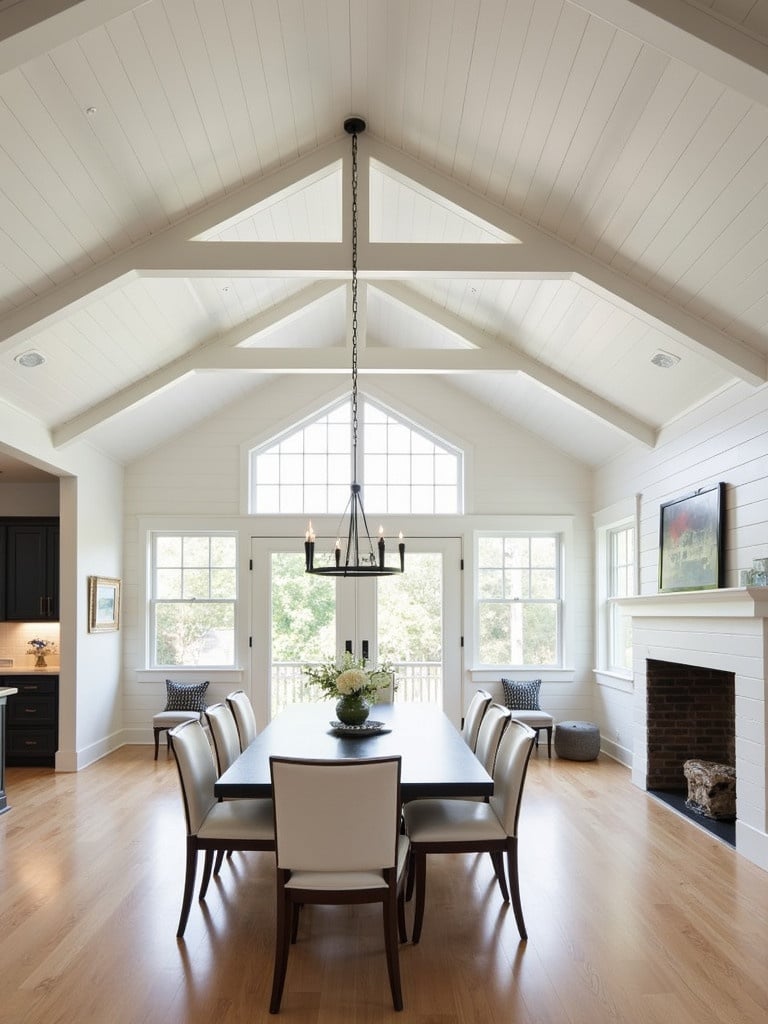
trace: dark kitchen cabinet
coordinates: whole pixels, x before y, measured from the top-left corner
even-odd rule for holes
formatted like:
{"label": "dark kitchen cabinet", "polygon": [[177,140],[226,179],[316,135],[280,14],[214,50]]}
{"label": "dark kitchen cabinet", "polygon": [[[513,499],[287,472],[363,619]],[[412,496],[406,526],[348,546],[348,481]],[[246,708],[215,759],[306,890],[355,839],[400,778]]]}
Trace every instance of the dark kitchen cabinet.
{"label": "dark kitchen cabinet", "polygon": [[59,621],[59,521],[55,518],[33,520],[18,518],[6,520],[5,533],[5,565],[4,611],[3,618],[8,621]]}
{"label": "dark kitchen cabinet", "polygon": [[1,676],[3,685],[17,689],[18,693],[8,697],[6,711],[6,766],[54,766],[58,742],[58,675],[31,675]]}

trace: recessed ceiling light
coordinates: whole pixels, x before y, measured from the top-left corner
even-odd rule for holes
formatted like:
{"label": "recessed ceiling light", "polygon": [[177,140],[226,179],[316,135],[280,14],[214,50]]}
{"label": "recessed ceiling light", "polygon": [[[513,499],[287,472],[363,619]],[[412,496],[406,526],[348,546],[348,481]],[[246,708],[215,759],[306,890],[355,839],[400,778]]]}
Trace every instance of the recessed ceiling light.
{"label": "recessed ceiling light", "polygon": [[97,110],[98,109],[94,106],[88,106],[85,111],[88,116],[93,116],[96,114]]}
{"label": "recessed ceiling light", "polygon": [[36,367],[45,363],[47,358],[41,353],[34,350],[29,350],[14,357],[15,361],[20,365],[29,368]]}
{"label": "recessed ceiling light", "polygon": [[664,351],[659,350],[650,358],[653,364],[662,368],[671,368],[680,362],[680,357]]}

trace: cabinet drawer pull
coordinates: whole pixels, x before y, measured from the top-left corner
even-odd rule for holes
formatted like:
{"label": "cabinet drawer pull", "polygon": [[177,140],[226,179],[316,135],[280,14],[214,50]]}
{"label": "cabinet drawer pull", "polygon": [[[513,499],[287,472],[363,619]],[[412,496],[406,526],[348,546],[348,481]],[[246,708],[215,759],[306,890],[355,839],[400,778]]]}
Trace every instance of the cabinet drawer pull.
{"label": "cabinet drawer pull", "polygon": [[34,707],[25,707],[23,711],[27,714],[35,714],[38,712],[38,708]]}
{"label": "cabinet drawer pull", "polygon": [[37,745],[37,741],[28,739],[29,740],[25,740],[25,746],[35,746]]}

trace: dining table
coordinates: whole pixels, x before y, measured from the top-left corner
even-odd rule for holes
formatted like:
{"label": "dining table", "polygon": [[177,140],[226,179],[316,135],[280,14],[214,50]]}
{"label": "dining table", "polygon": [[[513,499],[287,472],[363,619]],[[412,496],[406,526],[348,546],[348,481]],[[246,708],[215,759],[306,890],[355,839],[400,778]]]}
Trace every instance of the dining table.
{"label": "dining table", "polygon": [[309,759],[332,760],[401,755],[401,795],[404,801],[428,797],[490,796],[493,791],[493,780],[443,710],[435,704],[409,702],[381,704],[372,707],[366,730],[346,730],[335,727],[335,703],[320,702],[290,705],[273,718],[214,784],[214,793],[219,798],[271,797],[270,756],[275,755]]}

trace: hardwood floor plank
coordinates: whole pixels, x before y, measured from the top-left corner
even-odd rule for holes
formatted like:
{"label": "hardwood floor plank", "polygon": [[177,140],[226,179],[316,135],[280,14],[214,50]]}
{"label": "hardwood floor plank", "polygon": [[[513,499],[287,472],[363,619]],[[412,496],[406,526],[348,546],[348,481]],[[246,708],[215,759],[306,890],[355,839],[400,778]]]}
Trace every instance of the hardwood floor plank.
{"label": "hardwood floor plank", "polygon": [[[436,856],[429,859],[427,906],[421,943],[400,947],[405,1013],[391,1009],[378,907],[304,908],[298,941],[291,953],[281,1016],[294,1024],[568,1024],[764,1024],[768,1016],[768,875],[631,783],[628,770],[603,757],[594,762],[568,762],[534,755],[530,764],[520,823],[520,878],[529,941],[521,944],[511,908],[501,903],[488,856]],[[271,985],[274,918],[274,855],[238,853],[226,862],[203,903],[194,900],[184,941],[175,940],[183,879],[184,823],[176,769],[172,758],[153,761],[150,747],[126,747],[78,774],[57,774],[45,769],[8,769],[7,786],[12,810],[0,818],[0,1022],[6,1024],[240,1024],[266,1018]]]}

